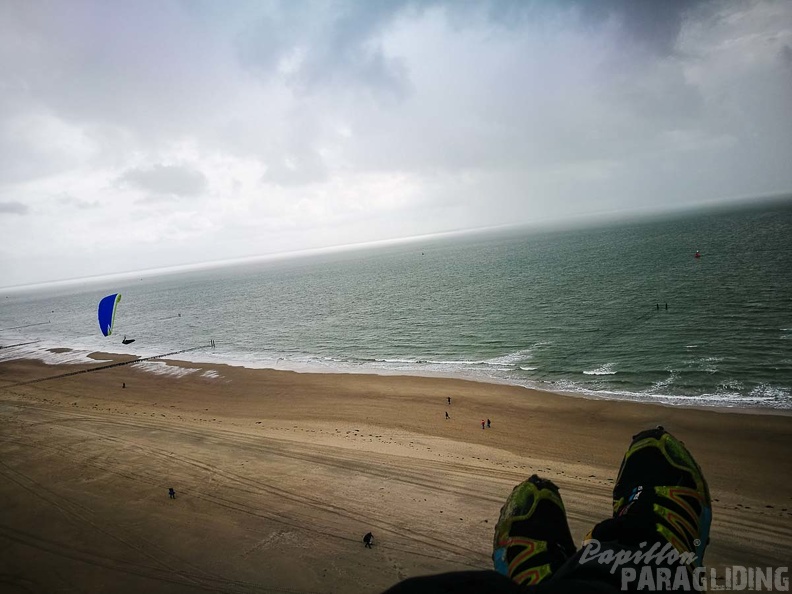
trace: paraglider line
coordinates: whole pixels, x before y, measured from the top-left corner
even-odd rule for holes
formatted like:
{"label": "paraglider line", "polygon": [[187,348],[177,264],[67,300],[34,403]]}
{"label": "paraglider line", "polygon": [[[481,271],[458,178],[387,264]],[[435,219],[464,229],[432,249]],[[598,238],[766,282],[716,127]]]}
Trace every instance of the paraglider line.
{"label": "paraglider line", "polygon": [[39,342],[39,340],[34,340],[36,341],[32,341],[20,343],[9,345],[4,346],[0,345],[0,349],[3,348],[10,348],[27,345],[32,344]]}
{"label": "paraglider line", "polygon": [[24,325],[13,327],[0,329],[0,331],[12,330],[19,329],[27,328],[40,325],[45,325],[50,323],[49,319],[48,321],[44,322],[35,323]]}
{"label": "paraglider line", "polygon": [[32,384],[82,374],[121,366],[134,364],[139,362],[158,359],[201,349],[207,348],[207,344],[185,349],[164,354],[140,358],[128,361],[118,362],[108,364],[97,367],[71,372],[56,375],[17,383],[4,386],[0,386],[0,389],[10,388]]}
{"label": "paraglider line", "polygon": [[161,318],[160,318],[156,321],[166,321],[168,320],[177,319],[181,317],[180,315],[176,316],[172,316]]}

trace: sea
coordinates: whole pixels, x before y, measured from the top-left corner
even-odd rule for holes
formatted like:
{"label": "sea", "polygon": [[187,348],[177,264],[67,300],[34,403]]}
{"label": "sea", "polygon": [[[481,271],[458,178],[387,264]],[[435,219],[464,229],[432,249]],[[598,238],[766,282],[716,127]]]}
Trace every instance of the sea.
{"label": "sea", "polygon": [[[174,360],[314,372],[440,376],[516,385],[583,397],[660,403],[678,406],[715,406],[780,412],[792,410],[792,199],[746,207],[691,212],[660,218],[565,228],[519,227],[412,240],[387,245],[257,261],[185,271],[92,280],[0,291],[0,361],[30,357],[50,363],[85,363],[92,352],[126,353],[146,358],[167,354]],[[102,296],[120,292],[113,333],[103,337],[97,321],[97,305]],[[146,361],[136,364],[153,373],[191,373],[191,368]]]}

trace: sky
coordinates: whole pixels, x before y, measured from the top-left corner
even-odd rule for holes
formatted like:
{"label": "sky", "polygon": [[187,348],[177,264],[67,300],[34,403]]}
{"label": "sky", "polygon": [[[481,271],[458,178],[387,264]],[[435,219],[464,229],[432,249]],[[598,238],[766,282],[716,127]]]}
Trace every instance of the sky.
{"label": "sky", "polygon": [[792,192],[792,2],[781,0],[478,0],[242,1],[3,0],[0,4],[0,287],[280,253],[503,225],[545,225],[665,211]]}

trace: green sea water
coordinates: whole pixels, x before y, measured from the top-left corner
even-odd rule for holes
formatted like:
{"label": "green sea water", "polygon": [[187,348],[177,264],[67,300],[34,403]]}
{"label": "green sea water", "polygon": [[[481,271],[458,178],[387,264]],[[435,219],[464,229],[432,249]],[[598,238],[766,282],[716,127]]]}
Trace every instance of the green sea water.
{"label": "green sea water", "polygon": [[[391,246],[105,283],[79,284],[69,288],[7,293],[0,315],[0,345],[32,344],[0,349],[0,360],[21,356],[56,357],[47,348],[69,346],[78,354],[100,349],[149,356],[215,341],[215,348],[197,350],[179,357],[252,366],[344,372],[432,374],[502,382],[602,398],[660,401],[666,403],[792,409],[792,201],[748,208],[693,213],[664,219],[568,230],[517,229],[409,242]],[[97,333],[96,304],[105,293],[122,292],[116,332],[109,340]],[[121,346],[120,333],[134,336],[136,343]]]}

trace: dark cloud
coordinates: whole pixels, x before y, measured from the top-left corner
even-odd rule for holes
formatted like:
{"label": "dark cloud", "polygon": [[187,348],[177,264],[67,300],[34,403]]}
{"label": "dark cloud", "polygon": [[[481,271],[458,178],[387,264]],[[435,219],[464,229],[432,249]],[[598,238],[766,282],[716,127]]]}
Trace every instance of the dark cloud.
{"label": "dark cloud", "polygon": [[30,211],[28,206],[17,201],[10,201],[8,202],[0,202],[0,214],[12,214],[25,215]]}
{"label": "dark cloud", "polygon": [[623,33],[630,42],[664,55],[672,52],[686,14],[696,7],[708,3],[701,0],[602,0],[595,2],[580,0],[577,4],[584,14],[596,20],[615,17],[619,22]]}
{"label": "dark cloud", "polygon": [[539,22],[552,24],[560,19],[568,23],[579,19],[582,25],[590,27],[600,27],[614,20],[626,42],[635,47],[642,47],[652,53],[666,55],[672,52],[686,14],[698,6],[712,3],[708,0],[557,0],[550,2],[539,0],[491,0],[487,3],[473,2],[448,2],[448,8],[454,13],[464,15],[457,22],[468,21],[471,12],[479,11],[485,6],[484,14],[490,21],[509,28],[523,27],[527,23]]}
{"label": "dark cloud", "polygon": [[119,181],[122,185],[126,185],[158,195],[192,196],[200,194],[207,188],[207,178],[200,172],[187,167],[177,166],[156,165],[149,168],[141,168],[129,170],[120,177]]}
{"label": "dark cloud", "polygon": [[786,68],[792,70],[792,49],[789,45],[785,45],[781,50],[780,54],[782,62]]}
{"label": "dark cloud", "polygon": [[390,2],[337,2],[332,4],[283,2],[275,13],[269,12],[253,21],[238,38],[238,50],[241,63],[264,78],[279,77],[296,90],[311,93],[322,87],[329,86],[355,91],[364,90],[401,97],[407,92],[406,70],[400,60],[386,55],[381,44],[380,36],[384,28],[414,2],[400,0]]}

